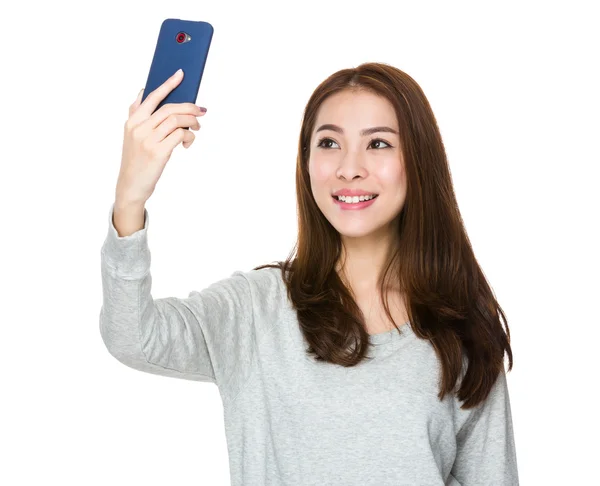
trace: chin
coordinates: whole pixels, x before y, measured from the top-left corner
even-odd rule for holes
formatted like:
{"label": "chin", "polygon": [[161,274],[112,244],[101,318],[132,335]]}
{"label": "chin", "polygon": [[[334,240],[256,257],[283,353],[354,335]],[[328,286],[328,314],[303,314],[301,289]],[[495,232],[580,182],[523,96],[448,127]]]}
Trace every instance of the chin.
{"label": "chin", "polygon": [[337,230],[341,237],[350,238],[361,238],[371,236],[377,233],[381,228],[367,227],[350,227],[347,225],[338,225],[332,224],[336,230]]}

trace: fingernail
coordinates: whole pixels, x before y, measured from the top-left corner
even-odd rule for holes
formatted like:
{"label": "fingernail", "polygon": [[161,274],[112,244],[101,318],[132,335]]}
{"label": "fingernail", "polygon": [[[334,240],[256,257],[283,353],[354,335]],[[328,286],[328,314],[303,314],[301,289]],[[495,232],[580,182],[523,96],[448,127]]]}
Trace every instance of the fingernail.
{"label": "fingernail", "polygon": [[179,75],[182,71],[181,67],[180,69],[177,70],[175,74],[175,75]]}
{"label": "fingernail", "polygon": [[207,110],[207,108],[200,106],[197,107],[203,112],[206,112]]}

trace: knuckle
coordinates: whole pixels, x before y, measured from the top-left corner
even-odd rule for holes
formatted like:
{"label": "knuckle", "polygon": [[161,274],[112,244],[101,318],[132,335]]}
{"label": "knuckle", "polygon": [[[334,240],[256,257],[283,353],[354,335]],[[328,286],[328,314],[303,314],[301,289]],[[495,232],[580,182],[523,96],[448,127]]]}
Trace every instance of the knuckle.
{"label": "knuckle", "polygon": [[177,114],[173,113],[168,116],[166,121],[167,125],[170,130],[174,130],[178,125],[179,121],[179,117]]}

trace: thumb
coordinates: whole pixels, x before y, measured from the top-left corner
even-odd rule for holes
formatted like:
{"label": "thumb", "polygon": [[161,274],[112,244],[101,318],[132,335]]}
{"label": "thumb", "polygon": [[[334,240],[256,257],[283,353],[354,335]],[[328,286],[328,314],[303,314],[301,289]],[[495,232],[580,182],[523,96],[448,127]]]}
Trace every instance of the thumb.
{"label": "thumb", "polygon": [[132,113],[137,110],[138,107],[140,106],[143,95],[144,89],[143,87],[138,94],[137,98],[136,99],[130,107],[130,113]]}

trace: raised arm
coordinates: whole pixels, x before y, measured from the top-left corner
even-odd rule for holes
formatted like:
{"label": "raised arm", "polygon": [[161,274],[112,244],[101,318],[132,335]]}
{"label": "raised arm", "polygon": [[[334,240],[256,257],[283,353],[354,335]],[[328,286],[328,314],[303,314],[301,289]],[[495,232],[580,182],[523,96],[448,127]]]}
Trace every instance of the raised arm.
{"label": "raised arm", "polygon": [[231,276],[215,283],[201,291],[192,291],[186,299],[171,297],[153,299],[151,292],[150,253],[147,234],[149,223],[148,211],[144,208],[144,227],[128,236],[120,237],[113,223],[113,204],[109,212],[108,233],[101,250],[101,264],[103,299],[99,322],[101,336],[110,354],[127,366],[145,372],[188,380],[214,382],[226,397],[237,391],[238,384],[232,389],[229,382],[234,375],[241,375],[250,364],[249,344],[255,331],[253,315],[253,305],[249,282],[243,272],[236,272]]}

